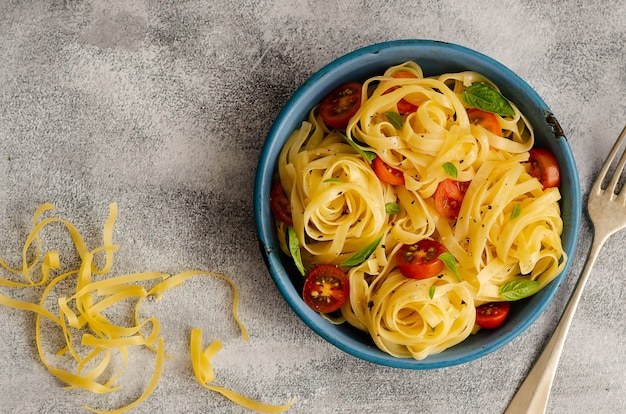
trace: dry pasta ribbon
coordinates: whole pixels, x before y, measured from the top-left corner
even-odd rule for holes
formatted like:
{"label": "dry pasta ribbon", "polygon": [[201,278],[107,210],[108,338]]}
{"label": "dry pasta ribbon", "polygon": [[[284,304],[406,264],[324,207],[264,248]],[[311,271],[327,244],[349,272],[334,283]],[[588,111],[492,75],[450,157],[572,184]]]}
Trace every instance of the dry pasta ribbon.
{"label": "dry pasta ribbon", "polygon": [[[128,363],[130,348],[146,348],[155,354],[153,374],[141,395],[134,401],[118,409],[102,410],[87,406],[82,407],[95,413],[122,413],[140,404],[150,396],[156,387],[163,369],[163,361],[167,357],[159,320],[155,317],[141,318],[140,308],[147,297],[158,299],[167,291],[181,285],[190,278],[203,275],[222,279],[230,285],[233,293],[232,313],[244,340],[248,340],[248,332],[238,316],[238,291],[233,281],[221,273],[196,270],[171,275],[155,272],[144,272],[104,278],[113,268],[114,252],[120,247],[113,244],[113,230],[119,207],[113,202],[109,207],[109,215],[104,225],[102,245],[92,250],[88,247],[78,229],[66,220],[56,217],[43,218],[44,214],[54,211],[54,205],[47,203],[40,206],[34,214],[33,228],[27,237],[22,250],[21,267],[12,267],[0,258],[0,266],[13,275],[21,276],[22,280],[0,278],[0,286],[9,288],[44,287],[38,303],[33,303],[16,299],[0,293],[0,305],[36,313],[35,339],[40,360],[49,372],[67,385],[66,389],[80,388],[97,394],[103,394],[121,390],[121,386],[116,384]],[[273,406],[253,400],[222,387],[207,385],[214,380],[210,360],[221,347],[221,341],[216,341],[198,355],[198,331],[193,330],[192,357],[194,370],[200,383],[245,407],[262,412],[280,412],[289,408],[292,403],[282,406]],[[60,223],[67,231],[80,260],[80,268],[70,270],[53,277],[52,272],[62,268],[57,250],[42,253],[42,230],[55,223]],[[45,323],[47,328],[56,328],[65,343],[56,353],[56,357],[69,357],[75,364],[73,370],[62,369],[49,362],[46,347],[48,338],[43,329]],[[132,309],[134,325],[119,324],[111,319],[110,310],[117,305],[126,301],[134,302]],[[74,283],[74,291],[68,295],[52,298],[61,284]],[[122,362],[117,371],[104,378],[116,356],[121,357]],[[96,264],[98,256],[103,256],[100,267]],[[37,280],[34,276],[37,272],[41,275]]]}

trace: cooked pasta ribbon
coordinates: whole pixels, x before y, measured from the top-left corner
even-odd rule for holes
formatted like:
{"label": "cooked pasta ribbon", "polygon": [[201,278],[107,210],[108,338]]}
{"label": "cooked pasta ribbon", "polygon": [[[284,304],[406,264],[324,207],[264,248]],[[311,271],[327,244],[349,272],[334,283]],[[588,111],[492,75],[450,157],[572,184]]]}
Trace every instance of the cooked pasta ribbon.
{"label": "cooked pasta ribbon", "polygon": [[[545,189],[528,171],[529,152],[535,141],[533,127],[512,102],[513,115],[494,115],[502,131],[502,137],[469,119],[467,105],[462,98],[463,91],[474,83],[481,82],[497,89],[497,85],[478,73],[469,71],[425,77],[417,62],[404,62],[364,81],[360,109],[349,121],[344,135],[327,127],[315,107],[310,110],[308,118],[286,141],[277,163],[278,178],[290,202],[294,229],[298,239],[304,264],[308,270],[321,263],[339,265],[348,257],[382,236],[384,241],[365,262],[349,269],[350,295],[338,318],[324,317],[336,323],[347,322],[368,333],[380,349],[394,356],[421,359],[444,350],[462,341],[475,331],[475,308],[485,302],[502,301],[498,291],[505,283],[520,279],[537,280],[542,288],[562,271],[567,257],[561,243],[563,224],[560,214],[558,187]],[[416,243],[426,238],[439,240],[456,259],[460,281],[446,268],[439,277],[423,280],[407,279],[397,270],[395,256],[401,245]],[[438,214],[433,197],[440,183],[449,178],[466,184],[467,188],[457,220],[448,220]],[[369,151],[379,157],[387,164],[403,173],[405,185],[393,186],[379,180],[366,156]],[[397,107],[402,99],[418,107],[415,112],[399,115]],[[282,251],[289,255],[284,236],[285,226],[277,220],[278,236]],[[389,202],[401,207],[392,214],[385,212]],[[399,72],[409,72],[417,77],[392,77]]]}

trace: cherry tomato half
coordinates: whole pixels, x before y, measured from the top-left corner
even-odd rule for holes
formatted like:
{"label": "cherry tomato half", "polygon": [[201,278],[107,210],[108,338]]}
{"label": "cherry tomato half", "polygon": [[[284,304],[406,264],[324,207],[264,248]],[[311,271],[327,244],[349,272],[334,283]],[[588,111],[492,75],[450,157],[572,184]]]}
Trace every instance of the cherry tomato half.
{"label": "cherry tomato half", "polygon": [[451,179],[447,179],[439,183],[438,187],[434,195],[435,207],[439,214],[450,220],[455,220],[458,216],[469,182],[460,182]]}
{"label": "cherry tomato half", "polygon": [[285,224],[289,226],[293,226],[293,223],[291,215],[291,208],[290,201],[288,200],[280,182],[277,181],[273,186],[271,190],[270,197],[270,209],[276,218],[281,221]]}
{"label": "cherry tomato half", "polygon": [[408,245],[403,245],[398,251],[396,258],[398,268],[405,277],[415,279],[425,279],[439,275],[444,268],[445,263],[438,257],[447,250],[444,245],[436,241],[427,239],[424,239],[414,244]]}
{"label": "cherry tomato half", "polygon": [[[417,106],[407,101],[404,98],[397,102],[397,109],[400,114],[406,114],[416,112],[418,108]],[[392,75],[393,78],[416,78],[416,76],[409,72],[398,72]]]}
{"label": "cherry tomato half", "polygon": [[349,295],[349,282],[345,273],[335,265],[323,264],[317,266],[308,274],[303,287],[303,300],[310,308],[318,312],[325,313],[333,312],[339,309],[345,302]]}
{"label": "cherry tomato half", "polygon": [[510,308],[510,303],[505,301],[503,302],[493,302],[482,304],[476,308],[476,324],[483,328],[490,329],[496,328],[502,324],[508,315]]}
{"label": "cherry tomato half", "polygon": [[502,130],[497,118],[497,116],[493,113],[487,112],[476,108],[472,108],[467,110],[468,115],[470,123],[481,126],[496,135],[502,136]]}
{"label": "cherry tomato half", "polygon": [[359,82],[348,82],[339,86],[324,98],[321,102],[319,108],[320,115],[325,123],[330,127],[344,131],[350,119],[358,110],[361,104],[362,86]]}
{"label": "cherry tomato half", "polygon": [[[418,107],[402,98],[396,105],[399,113],[402,115],[412,113],[416,111]],[[398,72],[392,75],[393,78],[417,78],[413,73],[407,72],[401,71],[403,72]],[[383,95],[391,92],[395,90],[401,86],[394,86],[383,92]]]}
{"label": "cherry tomato half", "polygon": [[530,168],[529,171],[530,175],[538,179],[544,188],[555,187],[559,187],[561,179],[560,168],[557,160],[553,153],[546,149],[542,148],[534,148],[529,151],[530,156],[529,161]]}
{"label": "cherry tomato half", "polygon": [[397,186],[404,185],[405,183],[403,172],[400,170],[390,166],[383,161],[380,157],[376,156],[372,162],[372,166],[378,178],[382,181],[389,184]]}

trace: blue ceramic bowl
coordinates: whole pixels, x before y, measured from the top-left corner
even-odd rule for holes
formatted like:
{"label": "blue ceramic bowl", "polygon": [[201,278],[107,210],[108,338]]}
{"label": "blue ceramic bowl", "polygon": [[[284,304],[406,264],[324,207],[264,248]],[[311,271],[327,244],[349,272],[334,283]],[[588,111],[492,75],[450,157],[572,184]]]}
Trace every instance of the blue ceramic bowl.
{"label": "blue ceramic bowl", "polygon": [[423,360],[397,358],[380,351],[367,335],[348,325],[333,325],[308,308],[301,298],[302,277],[294,267],[291,259],[282,254],[277,240],[274,222],[269,206],[269,196],[279,152],[291,133],[306,119],[310,109],[321,101],[323,97],[341,83],[350,80],[362,81],[374,75],[382,74],[387,67],[412,59],[422,67],[425,76],[468,70],[478,71],[500,87],[504,95],[513,101],[534,126],[537,146],[549,148],[556,156],[560,164],[562,176],[561,190],[562,196],[561,205],[564,230],[562,237],[564,248],[570,258],[574,256],[580,226],[581,196],[577,170],[571,149],[558,123],[548,106],[528,84],[506,67],[481,53],[453,44],[427,40],[399,40],[368,46],[350,53],[328,64],[312,76],[298,89],[281,110],[267,137],[259,159],[254,190],[254,209],[257,231],[269,271],[282,295],[295,312],[309,327],[326,340],[351,355],[380,365],[411,369],[428,369],[446,367],[474,360],[503,346],[519,335],[535,321],[552,299],[568,271],[569,263],[557,278],[533,297],[513,303],[509,319],[495,331],[483,330],[455,346]]}

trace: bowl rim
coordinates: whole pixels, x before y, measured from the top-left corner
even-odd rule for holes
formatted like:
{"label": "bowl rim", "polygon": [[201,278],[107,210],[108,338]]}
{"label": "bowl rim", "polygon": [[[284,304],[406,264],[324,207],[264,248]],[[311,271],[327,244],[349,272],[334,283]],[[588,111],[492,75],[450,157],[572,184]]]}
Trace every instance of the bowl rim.
{"label": "bowl rim", "polygon": [[[267,135],[261,151],[255,175],[253,204],[257,234],[264,259],[270,274],[284,299],[303,322],[325,340],[347,353],[366,361],[390,367],[419,370],[441,368],[460,364],[474,360],[500,349],[525,331],[543,312],[553,298],[568,272],[577,245],[580,226],[581,202],[580,184],[574,157],[561,128],[546,104],[533,88],[511,70],[492,58],[472,49],[452,43],[425,39],[403,39],[378,43],[360,48],[346,54],[325,65],[298,87],[279,112]],[[526,318],[515,323],[501,335],[484,346],[475,347],[471,352],[457,352],[450,357],[449,349],[421,360],[394,357],[378,349],[374,343],[367,344],[352,337],[351,330],[334,329],[330,332],[330,323],[308,307],[302,300],[282,263],[284,258],[275,237],[275,228],[267,200],[272,179],[276,170],[276,158],[271,154],[277,154],[294,128],[287,130],[286,123],[293,118],[298,103],[308,97],[317,88],[317,94],[323,96],[340,82],[336,77],[351,70],[349,66],[361,61],[376,59],[381,55],[390,56],[405,52],[418,50],[436,54],[449,53],[467,58],[490,68],[521,94],[531,99],[533,108],[537,108],[548,125],[555,140],[548,143],[557,150],[559,162],[572,170],[571,176],[561,187],[567,187],[570,194],[568,208],[571,226],[563,242],[568,258],[561,273],[529,301],[537,298],[535,306]],[[317,84],[321,82],[326,83],[322,92]],[[497,79],[486,76],[500,86]],[[397,59],[397,64],[402,63],[402,59]],[[299,117],[298,123],[305,118]],[[284,137],[280,141],[275,137]]]}

